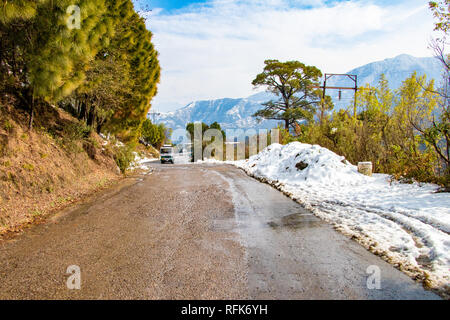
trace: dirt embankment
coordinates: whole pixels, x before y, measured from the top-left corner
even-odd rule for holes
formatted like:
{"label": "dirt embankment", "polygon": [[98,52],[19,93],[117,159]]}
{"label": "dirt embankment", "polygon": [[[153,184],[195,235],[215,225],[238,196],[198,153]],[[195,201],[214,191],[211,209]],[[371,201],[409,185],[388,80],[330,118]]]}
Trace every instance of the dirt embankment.
{"label": "dirt embankment", "polygon": [[28,130],[28,115],[26,111],[13,108],[8,102],[0,101],[0,237],[12,233],[18,232],[29,225],[41,221],[50,213],[78,200],[84,196],[109,185],[121,177],[110,149],[102,145],[104,141],[96,134],[91,132],[80,122],[67,113],[58,108],[48,107],[36,111],[35,120],[33,130]]}

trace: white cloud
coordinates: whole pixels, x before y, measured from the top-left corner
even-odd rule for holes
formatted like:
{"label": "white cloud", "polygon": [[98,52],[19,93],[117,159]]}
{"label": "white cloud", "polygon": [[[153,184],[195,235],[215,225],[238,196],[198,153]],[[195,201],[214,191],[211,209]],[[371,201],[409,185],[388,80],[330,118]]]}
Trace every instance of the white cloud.
{"label": "white cloud", "polygon": [[[433,19],[423,1],[407,0],[395,5],[383,6],[367,1],[348,1],[326,6],[322,1],[254,0],[215,0],[204,6],[193,6],[168,15],[158,9],[149,14],[147,25],[154,34],[154,42],[159,51],[162,68],[162,78],[158,95],[154,101],[154,108],[165,111],[174,109],[194,100],[227,97],[243,97],[252,93],[251,79],[262,70],[264,60],[270,58],[282,60],[297,60],[320,67],[323,72],[345,72],[360,65],[404,53],[420,56],[432,55],[426,46],[433,27]],[[303,6],[313,6],[307,10]]]}

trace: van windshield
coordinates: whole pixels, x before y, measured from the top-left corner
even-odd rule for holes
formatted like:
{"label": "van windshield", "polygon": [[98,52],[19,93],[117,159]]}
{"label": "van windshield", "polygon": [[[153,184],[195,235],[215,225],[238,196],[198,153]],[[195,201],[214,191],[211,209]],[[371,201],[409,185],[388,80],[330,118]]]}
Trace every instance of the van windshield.
{"label": "van windshield", "polygon": [[160,150],[160,154],[171,154],[172,152],[172,148],[163,148]]}

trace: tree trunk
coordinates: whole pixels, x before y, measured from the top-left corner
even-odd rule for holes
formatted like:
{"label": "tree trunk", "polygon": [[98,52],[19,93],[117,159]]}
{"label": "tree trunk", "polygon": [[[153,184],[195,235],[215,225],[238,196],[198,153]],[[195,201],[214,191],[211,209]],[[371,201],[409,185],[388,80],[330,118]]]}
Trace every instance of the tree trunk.
{"label": "tree trunk", "polygon": [[75,113],[78,119],[80,116],[80,114],[81,110],[80,112],[81,106],[80,108],[81,103],[79,99],[77,97],[75,100]]}
{"label": "tree trunk", "polygon": [[285,128],[289,133],[289,121],[287,118],[285,121]]}
{"label": "tree trunk", "polygon": [[98,123],[97,126],[96,131],[98,135],[99,133],[100,135],[101,131],[103,124],[102,123]]}
{"label": "tree trunk", "polygon": [[80,105],[79,120],[84,120],[86,112],[86,101],[83,99],[84,100],[80,101]]}
{"label": "tree trunk", "polygon": [[95,116],[96,106],[94,105],[90,108],[87,120],[87,125],[93,127],[93,126],[95,122]]}
{"label": "tree trunk", "polygon": [[29,107],[30,105],[29,119],[28,130],[31,131],[32,129],[34,117],[34,94],[32,94],[30,100],[30,102]]}

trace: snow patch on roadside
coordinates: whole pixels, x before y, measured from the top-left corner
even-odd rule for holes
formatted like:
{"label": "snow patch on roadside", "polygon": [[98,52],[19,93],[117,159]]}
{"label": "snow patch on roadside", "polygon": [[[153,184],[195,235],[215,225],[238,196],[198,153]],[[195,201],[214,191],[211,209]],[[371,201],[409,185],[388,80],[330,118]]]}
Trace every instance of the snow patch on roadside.
{"label": "snow patch on roadside", "polygon": [[134,160],[130,167],[130,170],[135,170],[139,169],[144,170],[149,170],[150,166],[146,165],[146,163],[151,161],[158,160],[158,159],[151,157],[147,157],[137,152],[133,152],[134,156]]}
{"label": "snow patch on roadside", "polygon": [[[428,286],[449,292],[450,272],[450,195],[446,193],[435,193],[438,186],[431,184],[402,184],[391,180],[388,175],[376,174],[371,177],[365,176],[357,172],[357,167],[351,164],[342,157],[325,148],[319,146],[294,142],[284,146],[275,143],[247,160],[227,162],[241,168],[250,175],[272,185],[304,205],[318,216],[331,223],[340,231],[354,238],[374,253],[378,254],[412,276],[424,281]],[[209,160],[202,163],[212,163],[217,161]]]}
{"label": "snow patch on roadside", "polygon": [[[133,152],[134,158],[133,162],[131,163],[129,168],[128,169],[132,171],[139,169],[148,171],[150,168],[149,166],[145,164],[145,163],[159,159],[152,157],[148,157],[143,154],[137,152]],[[118,140],[112,138],[109,134],[107,135],[100,133],[100,137],[103,139],[102,146],[105,146],[110,144],[114,142],[114,146],[119,147],[123,147],[126,145],[125,144]]]}
{"label": "snow patch on roadside", "polygon": [[[216,164],[225,163],[222,161],[221,161],[214,159],[207,158],[203,160],[198,160],[194,163],[199,164]],[[225,162],[226,163],[233,163],[231,162]]]}

